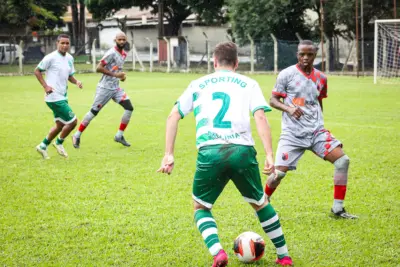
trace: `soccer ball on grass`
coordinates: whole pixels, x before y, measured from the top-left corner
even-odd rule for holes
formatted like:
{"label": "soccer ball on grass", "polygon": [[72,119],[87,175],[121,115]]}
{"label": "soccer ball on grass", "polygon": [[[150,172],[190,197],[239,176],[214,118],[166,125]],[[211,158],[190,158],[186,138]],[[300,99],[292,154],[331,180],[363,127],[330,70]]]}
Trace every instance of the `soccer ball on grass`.
{"label": "soccer ball on grass", "polygon": [[233,251],[234,249],[235,254],[241,262],[245,262],[246,263],[258,261],[264,254],[265,247],[265,243],[262,237],[256,233],[248,231],[250,232],[245,232],[241,234],[236,238],[234,242],[234,246]]}

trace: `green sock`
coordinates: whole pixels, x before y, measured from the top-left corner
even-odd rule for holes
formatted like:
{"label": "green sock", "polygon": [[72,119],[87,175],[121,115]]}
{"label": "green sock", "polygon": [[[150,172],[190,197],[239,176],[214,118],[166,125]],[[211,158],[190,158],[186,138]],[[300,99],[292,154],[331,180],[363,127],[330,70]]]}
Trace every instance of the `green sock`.
{"label": "green sock", "polygon": [[222,247],[219,240],[216,222],[215,221],[212,215],[211,211],[199,209],[200,210],[196,210],[195,215],[194,214],[196,224],[198,229],[199,230],[208,249],[212,256],[214,256],[218,254],[218,253],[222,248]]}
{"label": "green sock", "polygon": [[269,204],[257,212],[258,217],[262,227],[264,231],[268,236],[276,248],[278,257],[282,258],[289,255],[285,240],[280,223],[278,216],[275,211],[271,204]]}
{"label": "green sock", "polygon": [[46,149],[47,147],[50,143],[50,142],[47,138],[46,136],[41,143],[40,146],[42,149]]}
{"label": "green sock", "polygon": [[65,140],[59,137],[58,136],[55,143],[58,145],[64,144],[63,143],[64,141]]}

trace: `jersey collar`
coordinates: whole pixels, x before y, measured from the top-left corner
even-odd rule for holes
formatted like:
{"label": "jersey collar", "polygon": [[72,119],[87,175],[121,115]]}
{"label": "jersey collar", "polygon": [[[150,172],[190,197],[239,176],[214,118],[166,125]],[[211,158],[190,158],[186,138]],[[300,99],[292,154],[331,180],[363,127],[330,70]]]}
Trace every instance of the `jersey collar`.
{"label": "jersey collar", "polygon": [[114,48],[117,52],[123,56],[126,56],[126,54],[124,50],[122,48],[121,52],[116,45]]}
{"label": "jersey collar", "polygon": [[307,78],[309,79],[310,78],[314,76],[314,70],[315,70],[313,67],[311,73],[308,75],[300,68],[298,64],[296,64],[296,66],[297,70],[301,73]]}

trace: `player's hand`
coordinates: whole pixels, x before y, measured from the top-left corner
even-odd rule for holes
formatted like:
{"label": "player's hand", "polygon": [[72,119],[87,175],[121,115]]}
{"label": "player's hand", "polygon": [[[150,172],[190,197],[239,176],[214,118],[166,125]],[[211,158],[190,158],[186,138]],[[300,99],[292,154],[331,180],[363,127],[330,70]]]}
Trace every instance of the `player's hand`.
{"label": "player's hand", "polygon": [[173,155],[167,154],[169,155],[165,155],[161,163],[161,167],[156,171],[158,172],[165,173],[169,175],[171,174],[174,167],[174,159]]}
{"label": "player's hand", "polygon": [[299,107],[289,107],[288,113],[292,116],[297,119],[300,119],[301,116],[305,114],[304,113],[303,110]]}
{"label": "player's hand", "polygon": [[82,82],[77,80],[76,83],[77,87],[81,89],[83,88],[83,86]]}
{"label": "player's hand", "polygon": [[274,154],[270,154],[268,155],[267,156],[264,164],[264,168],[262,172],[262,173],[266,175],[270,175],[270,174],[275,172],[274,162],[273,155]]}
{"label": "player's hand", "polygon": [[44,90],[46,94],[47,95],[51,94],[51,92],[52,94],[54,89],[50,86],[46,85],[44,88]]}
{"label": "player's hand", "polygon": [[123,82],[126,80],[126,74],[124,77],[119,80]]}
{"label": "player's hand", "polygon": [[115,77],[121,80],[124,79],[126,79],[126,75],[125,72],[117,72],[115,75]]}

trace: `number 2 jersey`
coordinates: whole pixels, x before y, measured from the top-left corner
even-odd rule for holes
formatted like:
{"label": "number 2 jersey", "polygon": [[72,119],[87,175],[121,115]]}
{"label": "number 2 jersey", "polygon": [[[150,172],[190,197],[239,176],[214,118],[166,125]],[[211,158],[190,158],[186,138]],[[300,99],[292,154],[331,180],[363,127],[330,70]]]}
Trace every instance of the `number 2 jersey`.
{"label": "number 2 jersey", "polygon": [[251,146],[255,145],[251,134],[250,117],[250,113],[254,115],[257,110],[262,109],[266,112],[271,110],[267,103],[257,82],[251,78],[229,71],[217,71],[214,73],[200,78],[191,82],[189,86],[180,97],[176,104],[182,118],[193,110],[196,122],[196,144],[197,148],[210,145],[225,144],[233,144]]}

